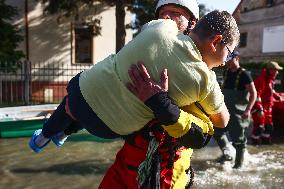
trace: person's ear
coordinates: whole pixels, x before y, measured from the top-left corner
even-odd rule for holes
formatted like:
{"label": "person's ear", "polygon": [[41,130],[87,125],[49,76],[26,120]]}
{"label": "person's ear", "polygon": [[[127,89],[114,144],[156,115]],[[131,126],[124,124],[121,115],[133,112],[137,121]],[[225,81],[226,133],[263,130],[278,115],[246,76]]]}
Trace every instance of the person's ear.
{"label": "person's ear", "polygon": [[215,35],[210,41],[210,46],[213,52],[216,52],[217,50],[217,46],[221,44],[223,36],[222,38],[222,35]]}
{"label": "person's ear", "polygon": [[191,20],[191,28],[189,29],[193,29],[196,25],[197,21],[195,20]]}

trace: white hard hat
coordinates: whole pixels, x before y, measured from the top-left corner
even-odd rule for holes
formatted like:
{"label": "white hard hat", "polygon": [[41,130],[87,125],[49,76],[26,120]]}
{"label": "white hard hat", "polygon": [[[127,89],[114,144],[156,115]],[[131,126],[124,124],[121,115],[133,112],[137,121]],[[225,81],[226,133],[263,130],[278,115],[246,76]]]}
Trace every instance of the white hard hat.
{"label": "white hard hat", "polygon": [[199,8],[198,4],[196,0],[159,0],[156,7],[156,14],[157,14],[160,8],[165,5],[170,4],[175,4],[181,6],[185,8],[192,13],[195,18],[198,19],[199,19]]}

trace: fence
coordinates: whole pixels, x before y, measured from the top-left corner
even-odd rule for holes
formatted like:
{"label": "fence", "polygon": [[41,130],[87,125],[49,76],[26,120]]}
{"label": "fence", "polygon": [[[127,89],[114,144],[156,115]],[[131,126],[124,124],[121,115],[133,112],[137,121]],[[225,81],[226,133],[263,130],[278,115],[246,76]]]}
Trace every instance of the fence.
{"label": "fence", "polygon": [[58,62],[46,63],[36,63],[32,64],[26,61],[19,63],[20,67],[17,71],[13,72],[8,72],[7,68],[1,68],[0,73],[0,106],[2,107],[6,106],[27,105],[35,104],[54,103],[58,103],[66,94],[66,87],[69,80],[78,73],[84,70],[89,68],[89,66],[83,65],[69,65],[62,63]]}
{"label": "fence", "polygon": [[[8,72],[7,68],[0,68],[0,107],[22,105],[40,104],[51,103],[56,103],[60,102],[62,98],[66,95],[66,87],[69,80],[78,73],[84,70],[89,68],[91,66],[82,65],[78,64],[74,65],[66,64],[58,62],[44,63],[40,62],[31,64],[30,62],[20,62],[20,68],[15,72]],[[284,78],[284,74],[280,71],[276,84],[276,91],[282,92],[284,91],[283,82]],[[223,69],[215,69],[218,79],[221,83]],[[260,70],[250,70],[253,77],[254,77],[260,73]]]}

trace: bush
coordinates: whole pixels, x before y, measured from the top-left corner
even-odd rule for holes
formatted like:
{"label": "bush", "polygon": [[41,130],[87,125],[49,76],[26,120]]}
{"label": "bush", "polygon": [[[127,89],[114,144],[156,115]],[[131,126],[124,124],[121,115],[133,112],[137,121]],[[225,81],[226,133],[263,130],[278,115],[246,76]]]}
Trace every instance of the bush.
{"label": "bush", "polygon": [[[260,74],[262,69],[265,68],[267,62],[256,62],[252,63],[241,63],[240,66],[244,68],[249,72],[250,72],[253,79],[254,79]],[[278,92],[284,92],[284,70],[281,71],[280,70],[276,80],[275,89]],[[213,69],[213,70],[216,74],[218,81],[221,83],[223,79],[223,75],[224,71],[228,68],[225,66],[223,67],[218,67]],[[284,68],[284,60],[280,60],[282,61],[276,61],[280,66]]]}

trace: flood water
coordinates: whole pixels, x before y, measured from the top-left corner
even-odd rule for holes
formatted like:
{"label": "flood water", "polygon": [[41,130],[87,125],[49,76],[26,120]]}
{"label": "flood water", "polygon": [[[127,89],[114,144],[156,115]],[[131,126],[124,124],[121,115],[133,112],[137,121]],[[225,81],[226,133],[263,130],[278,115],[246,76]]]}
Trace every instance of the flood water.
{"label": "flood water", "polygon": [[[66,142],[63,147],[57,148],[51,143],[45,148],[43,152],[36,154],[30,151],[27,145],[29,138],[18,138],[14,139],[0,139],[0,189],[96,189],[107,169],[113,162],[117,151],[122,146],[123,142],[119,140],[113,142],[103,143],[95,142],[91,140],[83,140],[71,139]],[[284,188],[284,144],[276,144],[269,146],[248,146],[248,151],[244,168],[237,170],[233,170],[231,164],[220,165],[214,161],[221,153],[213,142],[207,147],[200,150],[195,150],[192,162],[193,167],[195,170],[195,182],[193,188],[197,189],[202,188],[207,188],[217,189],[221,188],[230,189],[234,188],[241,189],[259,189],[272,188],[279,189]]]}

